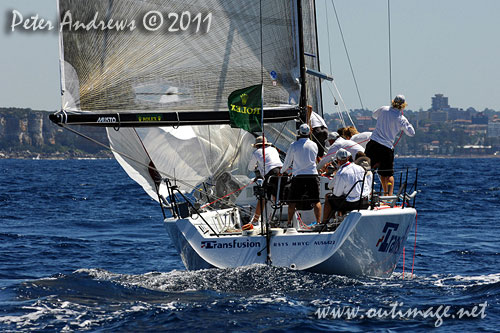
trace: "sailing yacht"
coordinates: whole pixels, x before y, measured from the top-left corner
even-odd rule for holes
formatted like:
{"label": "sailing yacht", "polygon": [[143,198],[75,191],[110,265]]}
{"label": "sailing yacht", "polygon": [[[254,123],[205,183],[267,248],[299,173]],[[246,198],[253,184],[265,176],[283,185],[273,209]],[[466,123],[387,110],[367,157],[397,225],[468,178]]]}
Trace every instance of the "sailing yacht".
{"label": "sailing yacht", "polygon": [[[338,228],[312,228],[312,214],[307,210],[298,211],[292,219],[293,227],[281,225],[286,219],[286,203],[282,198],[266,207],[261,227],[254,230],[241,230],[255,208],[262,186],[247,170],[255,137],[262,134],[282,152],[295,140],[297,126],[307,121],[306,105],[311,105],[317,113],[322,114],[321,83],[332,78],[320,71],[318,51],[315,4],[313,0],[276,0],[272,1],[222,0],[161,1],[157,0],[90,0],[86,1],[58,0],[58,7],[61,19],[69,11],[74,19],[127,20],[129,30],[107,29],[105,25],[86,25],[86,29],[78,31],[67,27],[60,32],[60,47],[62,110],[49,117],[55,123],[66,128],[75,125],[106,127],[110,146],[116,159],[131,178],[139,184],[158,204],[163,213],[165,226],[187,269],[224,268],[255,264],[266,264],[327,274],[356,275],[387,277],[393,272],[416,217],[414,202],[416,180],[412,183],[408,176],[401,178],[399,194],[389,197],[378,196],[373,192],[369,209],[353,211],[344,216]],[[228,98],[236,90],[260,84],[262,90],[260,133],[252,132],[232,126]],[[322,196],[326,195],[329,176],[321,178]]]}

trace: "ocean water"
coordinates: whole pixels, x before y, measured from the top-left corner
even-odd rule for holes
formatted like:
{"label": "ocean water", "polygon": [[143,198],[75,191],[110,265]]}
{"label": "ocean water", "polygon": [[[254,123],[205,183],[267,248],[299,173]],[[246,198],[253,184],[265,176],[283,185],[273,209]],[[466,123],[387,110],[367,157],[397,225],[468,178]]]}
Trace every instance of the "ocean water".
{"label": "ocean water", "polygon": [[0,160],[0,331],[96,331],[105,332],[128,331],[207,331],[264,332],[343,331],[349,332],[384,331],[498,331],[500,327],[500,183],[498,175],[500,159],[397,159],[397,166],[419,167],[419,193],[417,199],[418,219],[415,248],[415,232],[411,231],[405,250],[405,268],[403,274],[403,257],[391,279],[382,279],[329,276],[260,265],[230,269],[186,271],[163,226],[161,210],[124,172],[114,160]]}

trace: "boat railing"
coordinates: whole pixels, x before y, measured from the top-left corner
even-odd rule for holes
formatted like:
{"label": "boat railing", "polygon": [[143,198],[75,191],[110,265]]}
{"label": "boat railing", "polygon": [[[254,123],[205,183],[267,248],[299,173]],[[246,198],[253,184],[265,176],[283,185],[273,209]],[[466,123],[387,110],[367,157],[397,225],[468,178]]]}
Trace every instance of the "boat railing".
{"label": "boat railing", "polygon": [[[180,191],[177,185],[172,185],[169,179],[164,179],[164,182],[167,188],[168,194],[168,201],[164,196],[159,195],[162,202],[162,210],[165,208],[170,209],[172,216],[179,219],[185,218],[195,213],[208,227],[212,232],[212,233],[218,237],[221,236],[214,229],[210,223],[205,219],[201,213],[199,208],[190,201],[182,191]],[[182,201],[176,196],[179,195],[182,199]]]}
{"label": "boat railing", "polygon": [[385,193],[380,184],[379,190],[375,191],[375,179],[378,174],[377,170],[370,170],[375,174],[372,180],[371,195],[371,201],[370,208],[374,209],[384,203],[391,207],[399,206],[403,209],[406,207],[411,207],[415,208],[416,204],[416,196],[418,192],[417,188],[418,182],[418,168],[415,168],[412,175],[409,168],[405,168],[396,173],[399,174],[398,187],[397,185],[398,191],[395,195],[391,194]]}

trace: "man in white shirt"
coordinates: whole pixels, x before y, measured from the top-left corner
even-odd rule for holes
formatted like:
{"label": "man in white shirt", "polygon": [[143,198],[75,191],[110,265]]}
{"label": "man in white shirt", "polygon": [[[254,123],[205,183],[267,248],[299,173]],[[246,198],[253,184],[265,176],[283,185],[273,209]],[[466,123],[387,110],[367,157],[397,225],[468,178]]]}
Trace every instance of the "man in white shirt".
{"label": "man in white shirt", "polygon": [[329,149],[331,146],[337,139],[340,135],[336,132],[330,132],[328,135],[327,139],[325,143],[325,148]]}
{"label": "man in white shirt", "polygon": [[323,224],[328,223],[331,213],[337,211],[345,212],[360,209],[365,209],[369,207],[368,198],[371,192],[369,183],[365,176],[366,170],[362,167],[349,161],[351,155],[346,149],[339,149],[336,155],[336,158],[339,168],[334,178],[329,182],[328,187],[334,191],[331,196],[326,195],[323,216]]}
{"label": "man in white shirt", "polygon": [[377,120],[376,128],[372,133],[371,138],[367,145],[365,153],[371,160],[371,164],[372,168],[378,168],[382,186],[385,193],[392,196],[394,180],[393,174],[394,162],[394,148],[393,143],[398,133],[402,131],[411,137],[415,135],[415,130],[403,114],[403,110],[407,105],[404,95],[397,95],[392,102],[392,106],[384,106],[378,109],[373,112],[373,118]]}
{"label": "man in white shirt", "polygon": [[[278,177],[282,163],[277,150],[263,136],[257,137],[253,146],[256,149],[253,153],[250,161],[248,165],[248,170],[251,171],[259,170],[260,175],[264,175],[264,185],[266,189],[267,198],[270,199],[271,197],[276,200],[278,180]],[[252,224],[257,225],[260,217],[262,208],[260,199],[258,200],[255,213],[252,219]],[[264,162],[264,150],[265,152],[265,165]]]}
{"label": "man in white shirt", "polygon": [[319,186],[319,178],[316,166],[316,159],[318,148],[316,144],[308,139],[311,131],[307,124],[302,124],[299,129],[299,139],[291,144],[286,156],[282,169],[282,173],[291,173],[287,171],[292,166],[292,176],[290,192],[288,198],[288,225],[290,226],[291,222],[297,203],[308,208],[312,206],[316,219],[319,223],[321,216],[321,204],[319,198],[320,193]]}
{"label": "man in white shirt", "polygon": [[318,151],[317,156],[318,158],[322,158],[325,152],[325,143],[328,137],[328,129],[326,123],[322,117],[317,113],[312,110],[312,106],[308,105],[307,107],[308,115],[309,113],[310,126],[312,129],[312,141],[316,143],[318,147]]}
{"label": "man in white shirt", "polygon": [[353,141],[344,139],[343,137],[339,136],[333,143],[330,147],[327,153],[321,160],[317,165],[317,170],[322,170],[326,164],[333,161],[335,157],[338,150],[343,149],[348,150],[351,156],[355,156],[359,152],[365,152],[365,149],[360,145]]}

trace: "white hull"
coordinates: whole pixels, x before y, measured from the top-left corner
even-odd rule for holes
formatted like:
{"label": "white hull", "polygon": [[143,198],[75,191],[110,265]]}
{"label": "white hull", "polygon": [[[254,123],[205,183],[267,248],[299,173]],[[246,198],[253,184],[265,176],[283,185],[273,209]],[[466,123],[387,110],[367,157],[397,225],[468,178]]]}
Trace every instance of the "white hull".
{"label": "white hull", "polygon": [[[416,210],[412,208],[398,208],[352,211],[335,232],[298,232],[294,229],[288,229],[285,234],[282,229],[273,229],[273,235],[270,240],[270,244],[272,265],[327,274],[359,276],[389,277],[395,268],[416,216]],[[224,268],[266,263],[266,237],[259,234],[250,235],[238,234],[225,234],[217,237],[200,217],[196,218],[176,219],[169,218],[165,220],[166,227],[187,269],[192,270],[217,267]],[[204,218],[218,234],[225,223],[230,224],[239,219],[238,211],[226,210],[203,213]]]}

